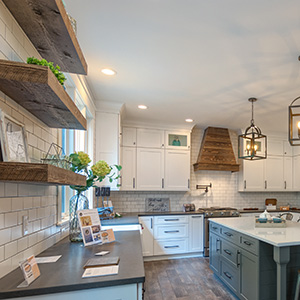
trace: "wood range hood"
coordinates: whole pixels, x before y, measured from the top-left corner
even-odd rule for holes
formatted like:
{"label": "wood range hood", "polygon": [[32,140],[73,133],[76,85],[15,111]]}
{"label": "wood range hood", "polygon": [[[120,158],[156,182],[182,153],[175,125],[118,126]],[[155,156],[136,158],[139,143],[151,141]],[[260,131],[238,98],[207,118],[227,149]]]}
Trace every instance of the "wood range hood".
{"label": "wood range hood", "polygon": [[234,172],[239,171],[239,164],[236,163],[236,161],[231,142],[228,129],[227,128],[209,127],[205,129],[200,150],[197,161],[194,165],[194,171],[202,170],[206,170],[229,171]]}

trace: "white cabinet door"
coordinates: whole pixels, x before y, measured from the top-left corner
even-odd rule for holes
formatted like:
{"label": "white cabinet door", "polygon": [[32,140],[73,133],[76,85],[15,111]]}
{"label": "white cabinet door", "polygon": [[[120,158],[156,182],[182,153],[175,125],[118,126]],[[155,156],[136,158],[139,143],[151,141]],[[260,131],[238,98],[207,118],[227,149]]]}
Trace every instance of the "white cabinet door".
{"label": "white cabinet door", "polygon": [[282,153],[286,156],[292,156],[293,154],[293,148],[288,141],[284,141],[283,144],[284,149],[284,153]]}
{"label": "white cabinet door", "polygon": [[291,157],[284,157],[284,190],[293,190],[293,158]]}
{"label": "white cabinet door", "polygon": [[300,191],[300,156],[297,156],[293,157],[293,190],[298,191]]}
{"label": "white cabinet door", "polygon": [[268,156],[273,155],[282,156],[283,154],[283,141],[281,140],[273,139],[269,138],[267,142],[267,152]]}
{"label": "white cabinet door", "polygon": [[123,127],[122,130],[122,146],[131,147],[136,147],[137,131],[137,129],[132,127]]}
{"label": "white cabinet door", "polygon": [[144,129],[138,128],[137,131],[137,145],[138,147],[157,148],[163,148],[164,146],[164,132],[163,130],[149,129]]}
{"label": "white cabinet door", "polygon": [[246,159],[243,163],[244,171],[243,169],[244,175],[243,190],[246,191],[260,191],[264,190],[264,164],[263,160],[246,161]]}
{"label": "white cabinet door", "polygon": [[137,148],[137,190],[162,190],[164,185],[164,150],[160,149]]}
{"label": "white cabinet door", "polygon": [[174,191],[175,190],[180,190],[184,191],[189,189],[190,171],[190,151],[178,150],[165,150],[165,189]]}
{"label": "white cabinet door", "polygon": [[142,227],[142,232],[141,236],[142,244],[143,256],[153,256],[154,252],[154,247],[153,228],[153,218],[152,216],[150,217],[139,217],[139,221]]}
{"label": "white cabinet door", "polygon": [[189,251],[192,252],[203,252],[204,248],[203,247],[203,238],[204,240],[203,231],[203,215],[191,215],[193,216],[189,216],[189,231],[190,229],[189,236]]}
{"label": "white cabinet door", "polygon": [[123,190],[135,190],[136,188],[136,148],[128,147],[121,147],[121,163],[122,167],[121,174],[121,185],[120,189]]}
{"label": "white cabinet door", "polygon": [[[119,163],[119,114],[113,113],[96,112],[96,134],[95,132],[96,140],[96,161],[102,160],[106,161],[110,165],[120,164]],[[115,180],[111,184],[107,178],[100,183],[96,184],[102,186],[110,186],[112,190],[120,190],[117,186],[118,182]]]}
{"label": "white cabinet door", "polygon": [[283,191],[284,189],[284,175],[283,156],[268,156],[268,157],[265,161],[265,190],[272,191]]}

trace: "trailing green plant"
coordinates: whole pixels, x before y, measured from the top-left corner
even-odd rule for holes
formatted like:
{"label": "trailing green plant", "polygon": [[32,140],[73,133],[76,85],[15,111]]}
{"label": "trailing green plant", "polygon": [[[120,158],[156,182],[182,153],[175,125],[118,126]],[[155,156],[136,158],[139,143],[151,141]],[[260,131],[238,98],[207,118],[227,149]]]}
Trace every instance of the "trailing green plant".
{"label": "trailing green plant", "polygon": [[34,57],[28,57],[27,59],[27,63],[30,64],[46,66],[48,66],[53,73],[57,78],[61,85],[64,85],[64,83],[66,80],[66,79],[65,75],[61,72],[60,71],[59,72],[60,68],[58,65],[54,66],[53,63],[54,62],[48,62],[48,61],[44,59],[40,60]]}

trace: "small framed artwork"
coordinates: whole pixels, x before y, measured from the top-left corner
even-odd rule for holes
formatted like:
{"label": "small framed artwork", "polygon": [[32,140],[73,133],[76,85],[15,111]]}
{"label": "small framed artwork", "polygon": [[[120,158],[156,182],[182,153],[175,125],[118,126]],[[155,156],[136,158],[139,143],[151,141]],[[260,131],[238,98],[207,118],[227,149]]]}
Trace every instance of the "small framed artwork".
{"label": "small framed artwork", "polygon": [[0,145],[2,157],[2,160],[8,162],[29,162],[27,147],[27,142],[25,129],[24,125],[19,122],[13,118],[6,114],[1,110],[0,111]]}

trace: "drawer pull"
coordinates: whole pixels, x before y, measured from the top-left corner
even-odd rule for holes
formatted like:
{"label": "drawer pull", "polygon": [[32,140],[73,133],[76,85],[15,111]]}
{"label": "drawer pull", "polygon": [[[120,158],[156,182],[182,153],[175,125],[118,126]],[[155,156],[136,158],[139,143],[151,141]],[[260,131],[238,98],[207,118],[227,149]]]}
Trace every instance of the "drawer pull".
{"label": "drawer pull", "polygon": [[178,233],[180,231],[178,230],[174,230],[170,231],[164,231],[164,233]]}
{"label": "drawer pull", "polygon": [[238,249],[237,253],[237,257],[236,260],[237,258],[237,263],[236,264],[238,268],[240,265],[240,255],[241,253]]}
{"label": "drawer pull", "polygon": [[217,230],[219,228],[215,226],[212,227],[213,230]]}
{"label": "drawer pull", "polygon": [[179,219],[164,219],[164,221],[179,221]]}
{"label": "drawer pull", "polygon": [[251,246],[253,244],[251,242],[245,241],[244,240],[244,244],[248,245],[246,246]]}
{"label": "drawer pull", "polygon": [[179,245],[175,245],[173,246],[165,246],[163,247],[167,249],[170,248],[179,248]]}
{"label": "drawer pull", "polygon": [[202,218],[202,216],[192,216],[192,218]]}
{"label": "drawer pull", "polygon": [[232,275],[231,274],[227,272],[223,272],[226,277],[230,279],[232,279]]}
{"label": "drawer pull", "polygon": [[222,250],[227,254],[231,256],[232,254],[232,252],[226,249]]}
{"label": "drawer pull", "polygon": [[220,246],[219,248],[220,244],[220,239],[216,239],[216,252],[220,251]]}
{"label": "drawer pull", "polygon": [[225,232],[223,233],[229,237],[232,237],[234,235],[228,232]]}

